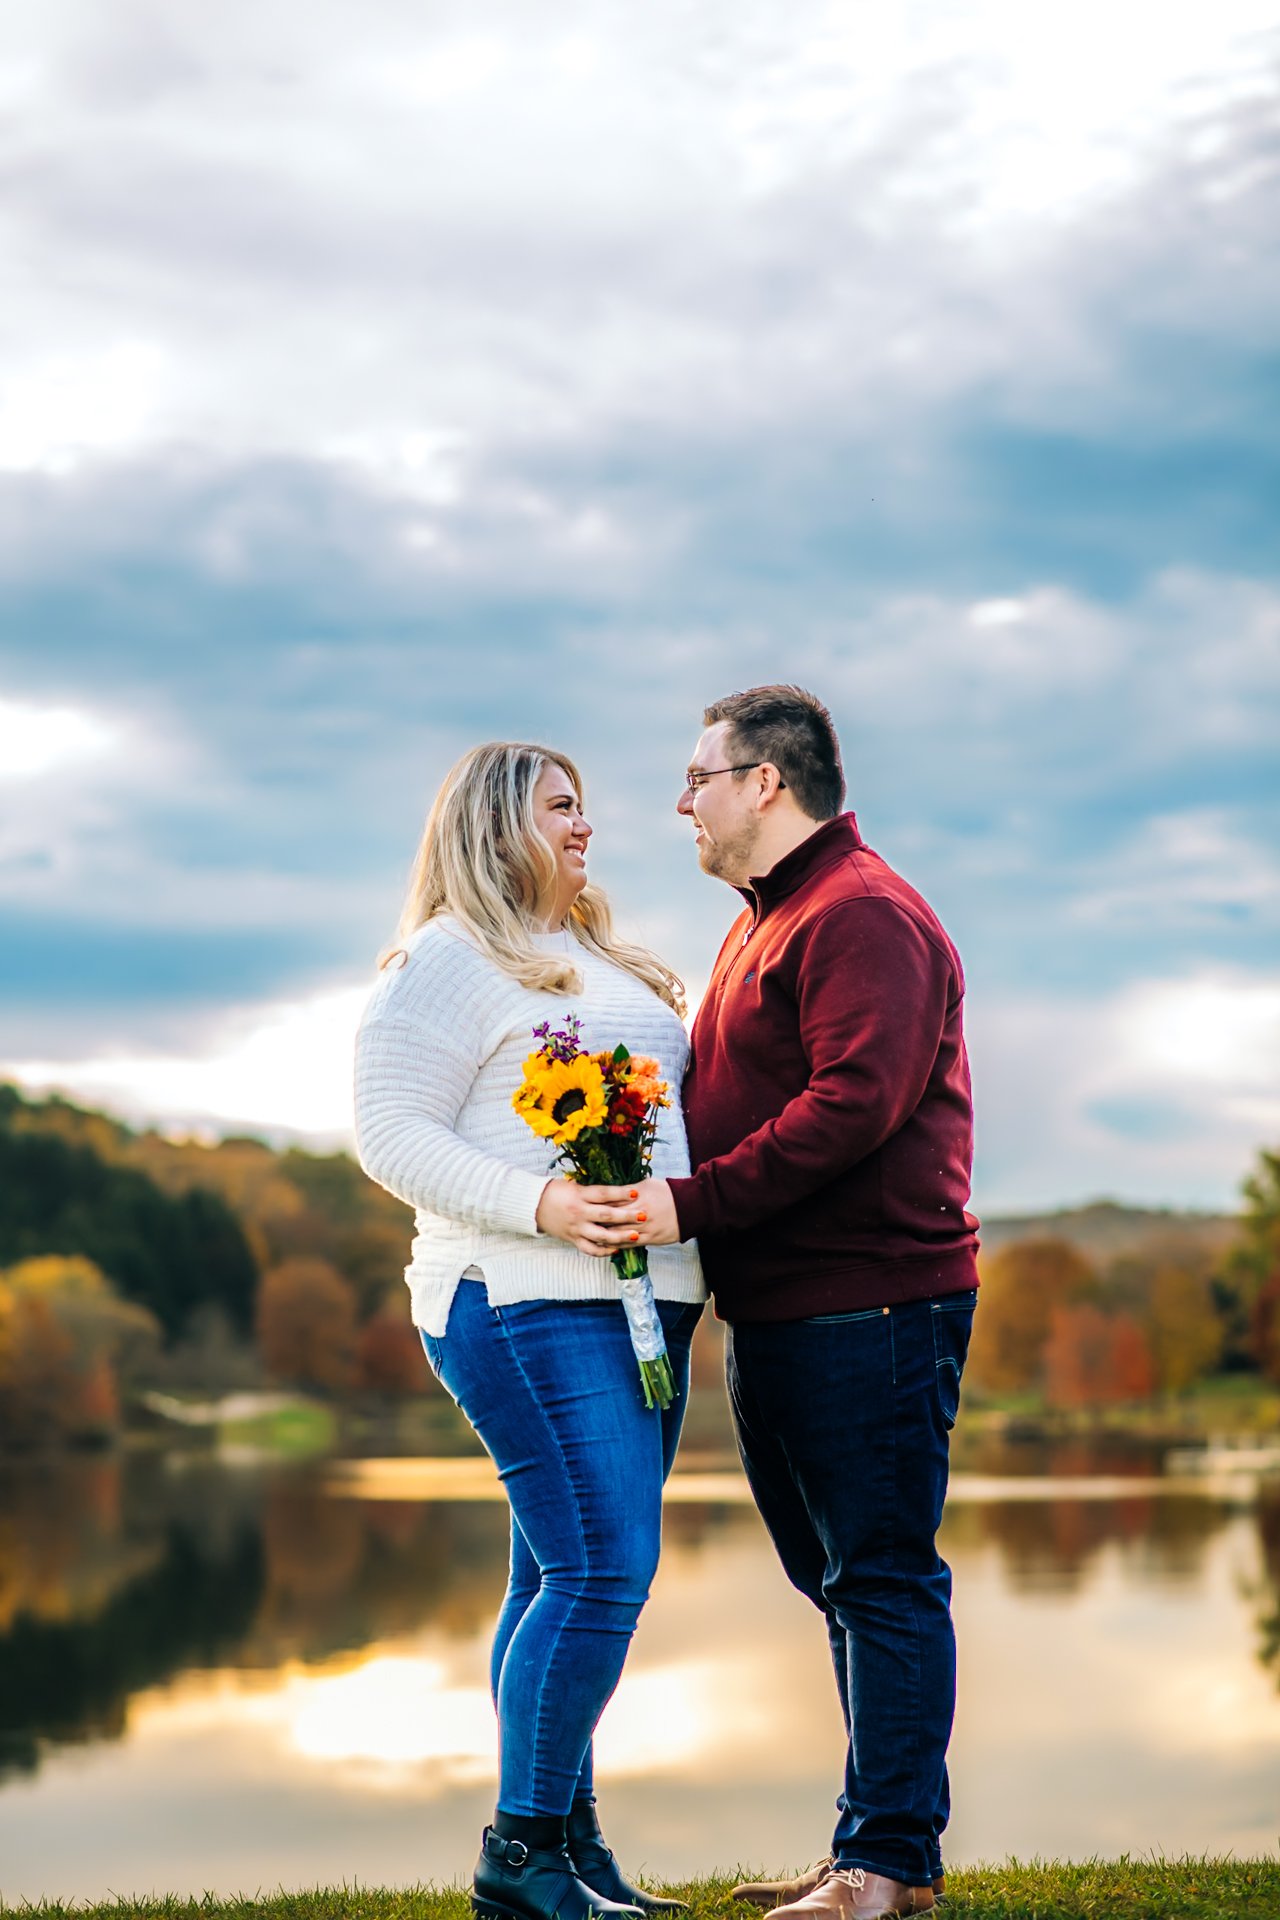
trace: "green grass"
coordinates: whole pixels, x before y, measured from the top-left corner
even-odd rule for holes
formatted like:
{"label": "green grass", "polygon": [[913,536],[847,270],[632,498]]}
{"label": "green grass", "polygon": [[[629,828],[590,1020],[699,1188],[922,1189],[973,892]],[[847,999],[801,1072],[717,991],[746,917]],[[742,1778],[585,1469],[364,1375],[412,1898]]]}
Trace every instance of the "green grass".
{"label": "green grass", "polygon": [[[1124,1859],[1071,1864],[1014,1861],[949,1874],[941,1920],[1108,1920],[1111,1915],[1126,1920],[1268,1920],[1280,1914],[1280,1857],[1266,1860]],[[236,1899],[157,1897],[78,1907],[50,1903],[9,1907],[0,1900],[0,1915],[41,1915],[43,1920],[75,1915],[77,1920],[233,1920],[470,1920],[469,1900],[464,1890],[427,1887],[393,1891],[354,1887]],[[672,1889],[690,1902],[691,1920],[745,1920],[755,1910],[733,1903],[727,1896],[738,1875],[713,1877]]]}
{"label": "green grass", "polygon": [[322,1405],[300,1402],[262,1414],[220,1424],[218,1430],[219,1442],[252,1447],[283,1458],[304,1458],[331,1451],[336,1443],[338,1431],[337,1421],[332,1410]]}

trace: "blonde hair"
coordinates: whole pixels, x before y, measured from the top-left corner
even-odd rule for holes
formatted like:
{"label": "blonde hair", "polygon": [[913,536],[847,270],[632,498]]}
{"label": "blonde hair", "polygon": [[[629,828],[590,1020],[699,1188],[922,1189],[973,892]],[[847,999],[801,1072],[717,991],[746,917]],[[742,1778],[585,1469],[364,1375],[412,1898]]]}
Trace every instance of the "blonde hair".
{"label": "blonde hair", "polygon": [[[473,748],[452,768],[439,789],[424,827],[398,929],[400,941],[440,914],[451,914],[472,942],[503,972],[526,987],[567,995],[581,990],[582,982],[569,957],[549,954],[534,943],[540,914],[555,884],[555,854],[535,824],[533,801],[535,784],[548,764],[563,769],[581,802],[583,787],[578,770],[566,756],[541,745],[493,741]],[[571,907],[566,927],[578,944],[633,975],[682,1016],[685,1009],[683,982],[647,949],[617,938],[605,893],[588,883]],[[378,961],[383,966],[404,949],[392,946]]]}

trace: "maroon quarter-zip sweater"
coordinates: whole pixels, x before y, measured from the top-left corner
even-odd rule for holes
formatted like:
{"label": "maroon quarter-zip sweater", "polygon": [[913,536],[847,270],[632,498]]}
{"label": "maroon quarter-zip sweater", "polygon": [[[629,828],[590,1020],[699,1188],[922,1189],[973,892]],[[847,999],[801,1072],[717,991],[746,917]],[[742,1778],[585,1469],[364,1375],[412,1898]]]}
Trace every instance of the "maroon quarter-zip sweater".
{"label": "maroon quarter-zip sweater", "polygon": [[964,980],[958,953],[927,903],[861,840],[852,813],[830,820],[743,892],[750,904],[728,933],[694,1024],[684,1103],[693,1174],[670,1181],[682,1238],[696,1237],[719,1316],[729,1321],[781,1320],[885,1306],[976,1286],[977,1221],[967,1212],[972,1155],[972,1102],[962,1023]]}

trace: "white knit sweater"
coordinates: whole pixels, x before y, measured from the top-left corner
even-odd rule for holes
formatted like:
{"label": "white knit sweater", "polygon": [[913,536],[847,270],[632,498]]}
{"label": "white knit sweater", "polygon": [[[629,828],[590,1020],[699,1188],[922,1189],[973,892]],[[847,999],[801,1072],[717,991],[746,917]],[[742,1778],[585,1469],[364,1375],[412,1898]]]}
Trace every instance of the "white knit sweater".
{"label": "white knit sweater", "polygon": [[[550,1143],[534,1134],[511,1106],[538,1023],[579,1016],[584,1047],[593,1051],[623,1043],[633,1052],[658,1058],[674,1100],[662,1111],[651,1164],[656,1177],[687,1175],[689,1160],[678,1095],[688,1050],[686,1033],[677,1015],[632,975],[590,953],[562,933],[539,937],[549,952],[569,952],[584,984],[581,994],[567,996],[523,988],[474,948],[451,919],[441,915],[404,942],[409,958],[379,975],[356,1039],[355,1125],[361,1162],[372,1178],[418,1210],[408,1280],[415,1324],[436,1337],[443,1335],[458,1280],[470,1270],[482,1274],[494,1306],[527,1299],[583,1300],[619,1297],[619,1284],[610,1259],[586,1256],[564,1242],[538,1234],[534,1215],[548,1179],[558,1173]],[[694,1242],[649,1250],[654,1293],[658,1298],[701,1302],[706,1293]]]}

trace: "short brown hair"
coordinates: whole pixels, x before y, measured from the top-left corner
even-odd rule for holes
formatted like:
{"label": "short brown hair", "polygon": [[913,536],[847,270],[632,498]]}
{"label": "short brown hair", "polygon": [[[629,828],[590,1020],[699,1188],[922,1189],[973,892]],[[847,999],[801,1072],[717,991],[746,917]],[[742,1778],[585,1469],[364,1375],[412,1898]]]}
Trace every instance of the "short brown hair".
{"label": "short brown hair", "polygon": [[803,813],[820,822],[834,817],[842,810],[846,789],[839,744],[829,711],[812,693],[793,685],[767,685],[729,695],[706,706],[703,726],[728,723],[734,743],[733,758],[773,764]]}

